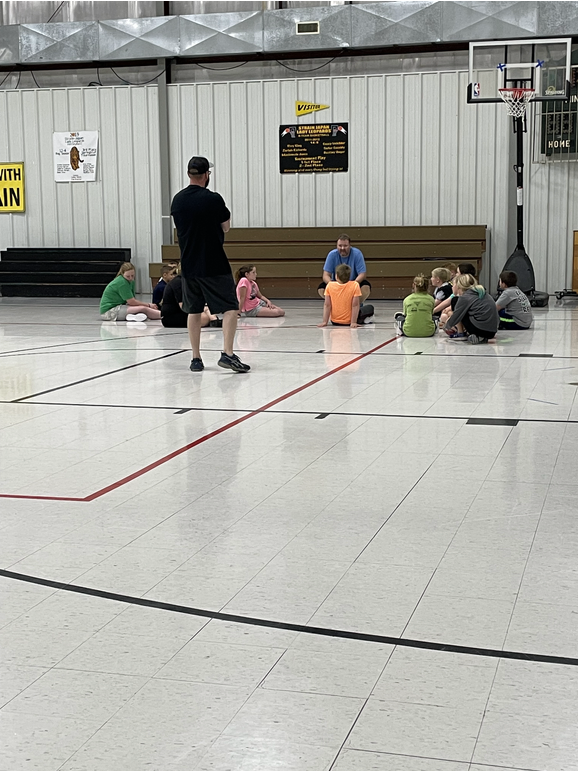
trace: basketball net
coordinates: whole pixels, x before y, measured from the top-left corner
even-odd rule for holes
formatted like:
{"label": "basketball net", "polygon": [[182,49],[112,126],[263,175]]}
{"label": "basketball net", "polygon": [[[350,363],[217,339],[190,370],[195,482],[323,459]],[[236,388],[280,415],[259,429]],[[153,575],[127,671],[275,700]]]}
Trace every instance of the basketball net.
{"label": "basketball net", "polygon": [[527,88],[500,88],[499,93],[506,106],[508,114],[515,118],[520,118],[525,114],[528,103],[535,97],[535,89]]}

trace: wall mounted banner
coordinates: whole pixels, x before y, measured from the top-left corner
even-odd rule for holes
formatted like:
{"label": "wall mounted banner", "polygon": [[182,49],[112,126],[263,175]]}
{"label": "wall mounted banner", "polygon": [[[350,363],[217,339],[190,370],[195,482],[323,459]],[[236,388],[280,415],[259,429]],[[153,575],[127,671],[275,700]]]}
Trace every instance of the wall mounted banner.
{"label": "wall mounted banner", "polygon": [[24,163],[0,163],[0,213],[21,212],[25,212],[24,181]]}
{"label": "wall mounted banner", "polygon": [[295,106],[295,112],[297,117],[313,113],[314,112],[322,110],[329,109],[330,105],[319,104],[307,102],[300,101],[296,101]]}
{"label": "wall mounted banner", "polygon": [[53,132],[54,172],[56,182],[83,182],[96,181],[96,169],[98,150],[98,131],[71,132]]}
{"label": "wall mounted banner", "polygon": [[280,173],[348,172],[348,123],[334,123],[328,124],[294,125],[281,125],[279,129]]}

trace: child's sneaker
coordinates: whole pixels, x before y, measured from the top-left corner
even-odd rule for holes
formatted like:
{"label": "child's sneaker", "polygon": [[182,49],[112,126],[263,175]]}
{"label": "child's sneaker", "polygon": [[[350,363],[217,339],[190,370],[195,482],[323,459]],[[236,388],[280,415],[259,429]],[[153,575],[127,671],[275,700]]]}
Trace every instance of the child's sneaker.
{"label": "child's sneaker", "polygon": [[468,339],[468,334],[464,332],[457,332],[455,333],[447,333],[449,338],[453,340],[460,340],[464,341]]}
{"label": "child's sneaker", "polygon": [[141,322],[146,321],[147,317],[145,313],[137,313],[135,314],[127,313],[126,317],[126,321],[133,322]]}
{"label": "child's sneaker", "polygon": [[467,339],[473,345],[487,343],[488,339],[484,337],[479,336],[475,334],[470,334]]}
{"label": "child's sneaker", "polygon": [[193,358],[190,365],[190,370],[194,372],[204,371],[204,365],[201,358]]}

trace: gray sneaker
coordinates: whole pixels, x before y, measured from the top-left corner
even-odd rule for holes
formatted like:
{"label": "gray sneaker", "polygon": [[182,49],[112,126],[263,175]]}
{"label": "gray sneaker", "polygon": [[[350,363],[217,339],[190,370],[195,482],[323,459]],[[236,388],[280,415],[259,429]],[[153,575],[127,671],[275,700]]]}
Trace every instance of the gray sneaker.
{"label": "gray sneaker", "polygon": [[488,343],[488,339],[484,337],[479,336],[475,334],[470,334],[467,339],[470,343],[474,345],[479,344]]}
{"label": "gray sneaker", "polygon": [[248,373],[250,370],[250,366],[242,363],[238,357],[234,354],[230,356],[223,352],[218,362],[218,366],[231,370],[237,373]]}

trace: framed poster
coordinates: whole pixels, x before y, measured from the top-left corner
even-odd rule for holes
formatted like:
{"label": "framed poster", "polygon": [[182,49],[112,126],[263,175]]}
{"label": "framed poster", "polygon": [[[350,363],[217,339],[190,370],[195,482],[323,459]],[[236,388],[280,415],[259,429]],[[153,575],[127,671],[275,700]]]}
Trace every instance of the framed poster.
{"label": "framed poster", "polygon": [[98,150],[98,131],[86,131],[82,132],[53,132],[54,173],[56,182],[85,182],[96,181],[96,169]]}
{"label": "framed poster", "polygon": [[330,123],[332,124],[290,125],[281,125],[279,131],[280,173],[348,172],[348,123]]}

